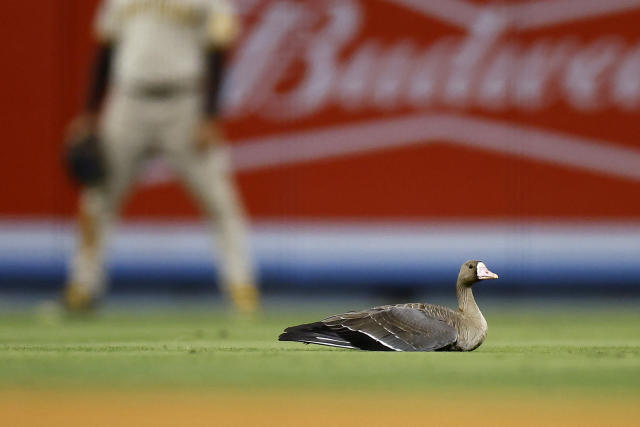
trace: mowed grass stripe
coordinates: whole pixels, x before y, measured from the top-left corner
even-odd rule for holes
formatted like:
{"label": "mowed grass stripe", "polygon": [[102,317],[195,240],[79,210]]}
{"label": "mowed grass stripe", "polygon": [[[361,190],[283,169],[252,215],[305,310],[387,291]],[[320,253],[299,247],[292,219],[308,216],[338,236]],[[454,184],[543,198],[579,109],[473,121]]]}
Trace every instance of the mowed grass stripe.
{"label": "mowed grass stripe", "polygon": [[27,314],[0,314],[0,388],[7,389],[25,387],[161,388],[198,389],[299,389],[388,390],[420,392],[464,389],[549,392],[567,390],[573,393],[595,394],[609,392],[634,396],[640,394],[640,316],[631,310],[608,309],[540,312],[535,307],[486,310],[490,335],[484,345],[472,353],[371,353],[279,342],[276,337],[286,326],[319,318],[324,314],[290,312],[268,313],[253,320],[200,311],[155,310],[143,313],[109,312],[91,319],[42,318]]}

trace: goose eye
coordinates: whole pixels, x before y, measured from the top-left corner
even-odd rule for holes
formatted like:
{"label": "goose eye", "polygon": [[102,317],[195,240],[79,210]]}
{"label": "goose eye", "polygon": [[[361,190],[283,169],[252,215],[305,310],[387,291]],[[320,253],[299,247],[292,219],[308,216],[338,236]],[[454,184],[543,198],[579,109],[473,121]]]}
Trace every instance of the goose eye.
{"label": "goose eye", "polygon": [[473,269],[473,265],[468,265],[469,270],[470,269]]}

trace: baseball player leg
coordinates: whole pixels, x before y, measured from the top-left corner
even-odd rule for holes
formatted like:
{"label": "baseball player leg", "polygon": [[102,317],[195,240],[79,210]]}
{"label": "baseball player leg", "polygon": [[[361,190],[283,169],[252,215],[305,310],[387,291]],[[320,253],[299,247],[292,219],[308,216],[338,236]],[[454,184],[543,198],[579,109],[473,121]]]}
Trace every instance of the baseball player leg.
{"label": "baseball player leg", "polygon": [[[205,184],[203,201],[209,214],[215,216],[217,225],[220,251],[220,256],[222,263],[222,283],[239,310],[247,312],[256,310],[258,303],[258,293],[255,283],[255,277],[249,257],[249,252],[247,246],[247,229],[245,217],[232,177],[228,150],[223,147],[212,147],[202,161],[200,173],[204,178]],[[197,181],[203,179],[196,177]]]}
{"label": "baseball player leg", "polygon": [[104,274],[103,259],[105,231],[109,221],[105,208],[104,190],[100,188],[90,188],[84,190],[80,197],[77,230],[76,252],[72,259],[69,280],[65,290],[64,300],[66,305],[70,310],[79,311],[90,309],[96,300],[102,293],[104,289]]}
{"label": "baseball player leg", "polygon": [[114,99],[108,108],[101,133],[101,142],[103,146],[107,168],[107,176],[104,183],[98,186],[84,189],[80,198],[76,244],[75,253],[71,261],[69,278],[64,293],[64,302],[71,311],[82,311],[90,309],[106,290],[104,259],[105,251],[112,222],[116,219],[118,210],[134,176],[145,139],[143,130],[135,120],[135,110],[126,99]]}
{"label": "baseball player leg", "polygon": [[179,160],[185,167],[180,167],[184,180],[191,192],[199,201],[207,215],[216,225],[218,248],[220,263],[220,278],[223,289],[232,300],[239,311],[244,312],[251,312],[256,310],[259,302],[259,296],[255,276],[250,259],[247,244],[247,229],[244,215],[231,175],[227,150],[221,147],[212,147],[205,153],[198,155],[192,152]]}
{"label": "baseball player leg", "polygon": [[[170,160],[190,192],[198,201],[206,214],[216,224],[218,250],[220,261],[220,280],[223,290],[232,300],[240,312],[251,312],[257,309],[259,302],[259,294],[256,284],[256,280],[247,245],[247,227],[244,213],[233,182],[228,153],[224,147],[216,146],[209,147],[203,152],[197,150],[192,142],[196,121],[192,120],[177,120],[171,131],[166,134],[166,150]],[[188,117],[197,117],[197,115],[188,115]]]}

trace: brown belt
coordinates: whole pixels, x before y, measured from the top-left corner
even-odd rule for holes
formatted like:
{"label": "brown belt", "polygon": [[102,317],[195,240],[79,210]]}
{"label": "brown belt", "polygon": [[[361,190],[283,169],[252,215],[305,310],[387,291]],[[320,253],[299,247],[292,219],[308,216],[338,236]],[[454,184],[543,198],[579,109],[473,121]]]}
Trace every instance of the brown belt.
{"label": "brown belt", "polygon": [[190,84],[185,84],[170,83],[166,84],[159,84],[137,85],[126,88],[126,92],[136,97],[154,99],[168,99],[188,94],[192,94],[198,92],[200,89],[200,85],[194,83]]}

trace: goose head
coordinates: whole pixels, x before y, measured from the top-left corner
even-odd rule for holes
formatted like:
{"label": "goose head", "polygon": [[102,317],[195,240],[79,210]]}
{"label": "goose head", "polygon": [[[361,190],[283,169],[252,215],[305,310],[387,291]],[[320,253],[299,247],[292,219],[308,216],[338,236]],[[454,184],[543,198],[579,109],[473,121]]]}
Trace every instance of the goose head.
{"label": "goose head", "polygon": [[464,263],[461,267],[458,279],[459,284],[467,286],[471,286],[475,283],[482,280],[497,279],[499,276],[489,270],[485,264],[481,261],[475,260],[471,260]]}

